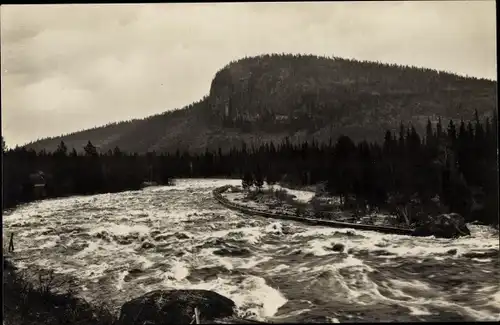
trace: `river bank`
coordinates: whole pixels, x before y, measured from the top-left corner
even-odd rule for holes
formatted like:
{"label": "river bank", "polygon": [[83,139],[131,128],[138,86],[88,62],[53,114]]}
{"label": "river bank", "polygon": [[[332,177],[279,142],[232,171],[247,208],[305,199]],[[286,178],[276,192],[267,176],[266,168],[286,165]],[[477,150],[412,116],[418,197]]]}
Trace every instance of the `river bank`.
{"label": "river bank", "polygon": [[111,325],[114,321],[114,317],[109,311],[102,307],[92,305],[82,299],[78,298],[70,291],[64,294],[56,293],[52,290],[60,285],[60,279],[55,279],[51,273],[45,274],[39,274],[39,281],[36,285],[33,280],[28,280],[24,272],[20,270],[11,262],[9,258],[4,256],[3,261],[3,318],[4,324],[13,325],[24,324],[28,325],[53,324],[82,324]]}
{"label": "river bank", "polygon": [[243,193],[233,186],[223,186],[213,191],[214,198],[220,203],[228,208],[252,215],[257,215],[269,218],[297,221],[308,224],[317,225],[340,228],[348,228],[372,231],[376,231],[389,234],[412,235],[415,229],[407,228],[365,224],[360,221],[356,223],[352,223],[340,221],[328,220],[317,218],[306,217],[305,215],[300,215],[300,212],[293,213],[293,210],[300,209],[300,203],[298,208],[288,204],[281,204],[279,209],[270,209],[269,206],[264,204],[258,205],[253,201],[246,200],[248,204],[236,203],[235,201],[242,201],[244,198],[235,197],[231,200],[226,192],[230,191],[238,193]]}
{"label": "river bank", "polygon": [[252,215],[258,215],[269,218],[298,221],[304,223],[329,227],[346,228],[381,232],[382,233],[417,236],[433,236],[443,238],[457,238],[463,236],[470,236],[471,232],[462,216],[456,213],[441,213],[424,215],[423,211],[417,213],[417,218],[409,218],[405,209],[404,215],[395,215],[387,211],[380,211],[376,208],[370,210],[368,206],[360,210],[353,202],[349,201],[349,205],[342,204],[339,198],[329,196],[323,191],[315,191],[284,188],[280,185],[270,186],[266,184],[258,188],[235,186],[223,187],[214,191],[213,195],[222,205],[237,211]]}

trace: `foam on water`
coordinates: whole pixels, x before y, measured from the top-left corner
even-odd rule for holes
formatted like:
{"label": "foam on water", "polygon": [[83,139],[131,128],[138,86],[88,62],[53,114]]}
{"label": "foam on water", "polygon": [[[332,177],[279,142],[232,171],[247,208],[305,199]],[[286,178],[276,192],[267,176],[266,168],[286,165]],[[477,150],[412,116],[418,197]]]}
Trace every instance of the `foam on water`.
{"label": "foam on water", "polygon": [[203,236],[205,239],[210,238],[220,238],[233,237],[240,238],[250,244],[255,244],[259,243],[260,239],[263,235],[260,227],[243,227],[245,228],[231,229],[221,230],[212,232]]}
{"label": "foam on water", "polygon": [[425,315],[432,315],[432,313],[427,309],[423,307],[418,307],[410,305],[407,305],[409,306],[405,306],[410,310],[410,315],[420,316]]}
{"label": "foam on water", "polygon": [[185,278],[189,275],[189,270],[186,266],[186,263],[179,261],[175,261],[172,268],[172,273],[174,278],[178,281],[179,281]]}
{"label": "foam on water", "polygon": [[94,228],[88,233],[92,235],[105,231],[115,235],[121,236],[130,234],[135,233],[144,234],[148,234],[151,230],[148,226],[142,225],[130,225],[111,223],[105,223],[104,225]]}
{"label": "foam on water", "polygon": [[242,281],[234,282],[227,278],[218,277],[214,280],[210,281],[195,283],[191,283],[185,279],[185,274],[183,270],[182,276],[179,276],[176,280],[167,274],[162,275],[164,278],[163,285],[172,289],[200,289],[211,290],[232,299],[235,303],[241,315],[250,313],[258,319],[263,320],[274,315],[280,306],[285,304],[287,300],[283,296],[279,291],[267,285],[265,279],[254,276],[247,276]]}
{"label": "foam on water", "polygon": [[496,286],[493,286],[492,289],[493,293],[491,295],[491,299],[489,300],[489,304],[496,307],[500,308],[500,285]]}
{"label": "foam on water", "polygon": [[83,257],[91,254],[99,249],[99,243],[95,242],[89,242],[89,245],[81,251],[75,254],[74,257],[79,258],[79,257]]}
{"label": "foam on water", "polygon": [[228,185],[237,186],[241,185],[241,180],[237,179],[181,179],[175,181],[175,186],[169,187],[160,187],[149,189],[149,191],[154,192],[162,192],[174,190],[178,191],[197,190],[206,190],[210,191],[214,188],[223,186]]}
{"label": "foam on water", "polygon": [[[41,201],[25,205],[4,217],[4,242],[13,230],[16,237],[16,265],[20,268],[49,268],[78,280],[84,297],[114,303],[118,306],[125,301],[151,290],[166,288],[213,290],[234,300],[242,314],[253,314],[256,319],[265,320],[274,316],[286,303],[321,298],[315,308],[335,309],[335,303],[341,302],[359,306],[371,310],[376,304],[395,304],[407,308],[408,314],[421,317],[435,313],[433,308],[456,311],[479,320],[496,320],[500,310],[500,290],[490,282],[478,287],[464,285],[449,291],[440,291],[421,278],[409,279],[403,272],[398,276],[399,268],[406,263],[417,265],[430,258],[437,263],[456,261],[462,264],[448,266],[468,270],[465,265],[481,265],[481,274],[486,276],[477,282],[491,280],[499,272],[490,266],[495,262],[490,258],[464,258],[464,253],[498,248],[498,236],[487,227],[470,225],[472,236],[455,240],[389,235],[368,231],[316,227],[287,221],[279,221],[247,216],[230,211],[217,204],[211,197],[212,189],[224,185],[241,185],[239,180],[201,180],[179,180],[173,187],[153,187],[138,191]],[[227,246],[248,250],[248,256],[217,256],[213,251]],[[450,295],[460,298],[472,293],[477,297],[469,303],[448,300]],[[391,270],[391,277],[383,280],[373,276],[382,268]],[[293,317],[311,311],[308,305],[286,314]],[[332,245],[339,243],[345,246],[342,253],[331,251]],[[393,255],[372,255],[373,250],[383,250]],[[431,274],[427,279],[436,282],[439,274]],[[458,252],[453,255],[445,254],[454,248]],[[364,250],[371,253],[365,256],[358,253]]]}
{"label": "foam on water", "polygon": [[272,259],[272,257],[268,256],[264,257],[252,257],[238,266],[239,269],[253,269],[259,266],[259,265]]}
{"label": "foam on water", "polygon": [[[472,236],[463,237],[458,239],[437,239],[433,237],[419,237],[418,243],[413,237],[398,235],[391,235],[383,234],[372,231],[362,231],[346,228],[341,229],[329,228],[315,227],[306,231],[293,234],[293,237],[299,238],[310,237],[315,239],[309,241],[310,246],[309,250],[317,256],[321,256],[331,254],[331,252],[324,250],[324,247],[331,246],[331,243],[326,240],[339,234],[353,234],[353,236],[346,236],[345,241],[346,251],[350,246],[359,250],[373,250],[374,246],[382,248],[386,251],[400,257],[419,257],[423,258],[431,256],[440,259],[439,255],[443,255],[452,249],[457,249],[457,258],[465,253],[476,250],[486,250],[495,246],[492,241],[492,232],[484,229],[488,227],[471,225]],[[498,242],[495,247],[498,249]]]}
{"label": "foam on water", "polygon": [[310,240],[308,243],[308,247],[302,250],[306,253],[310,253],[316,256],[324,256],[336,253],[331,250],[326,250],[325,248],[327,247],[324,240]]}
{"label": "foam on water", "polygon": [[117,281],[115,285],[116,289],[120,291],[122,290],[125,282],[125,277],[128,273],[128,271],[123,271],[119,273],[118,272]]}
{"label": "foam on water", "polygon": [[139,263],[142,267],[143,269],[147,269],[154,265],[154,262],[153,262],[147,258],[141,255],[139,255],[138,257],[137,255],[136,262]]}
{"label": "foam on water", "polygon": [[281,264],[280,264],[274,268],[268,271],[273,272],[279,272],[283,270],[289,269],[290,267],[289,265]]}
{"label": "foam on water", "polygon": [[280,222],[273,222],[265,227],[264,231],[267,233],[282,234],[283,234],[283,224]]}
{"label": "foam on water", "polygon": [[47,241],[43,244],[38,247],[38,249],[47,249],[52,248],[56,246],[59,238],[56,236],[54,236],[53,240]]}

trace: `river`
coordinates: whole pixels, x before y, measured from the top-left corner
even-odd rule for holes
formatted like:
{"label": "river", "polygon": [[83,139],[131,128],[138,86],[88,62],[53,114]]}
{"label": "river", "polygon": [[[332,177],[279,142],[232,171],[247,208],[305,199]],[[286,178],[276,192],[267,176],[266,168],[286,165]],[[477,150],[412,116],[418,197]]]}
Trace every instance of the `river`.
{"label": "river", "polygon": [[[4,217],[4,246],[11,231],[15,233],[15,265],[32,273],[52,269],[59,277],[69,279],[80,297],[118,309],[125,301],[149,291],[164,288],[193,288],[213,290],[234,300],[240,315],[266,321],[279,322],[321,321],[326,322],[389,321],[421,321],[500,320],[500,263],[498,258],[499,240],[497,231],[484,226],[470,225],[472,236],[455,239],[417,238],[348,229],[335,229],[245,215],[224,208],[213,199],[211,192],[214,188],[227,184],[240,185],[240,180],[179,180],[172,187],[152,187],[137,191],[46,200],[23,205]],[[245,256],[219,256],[213,252],[223,247],[249,250]],[[329,249],[335,244],[344,244],[343,253]]]}

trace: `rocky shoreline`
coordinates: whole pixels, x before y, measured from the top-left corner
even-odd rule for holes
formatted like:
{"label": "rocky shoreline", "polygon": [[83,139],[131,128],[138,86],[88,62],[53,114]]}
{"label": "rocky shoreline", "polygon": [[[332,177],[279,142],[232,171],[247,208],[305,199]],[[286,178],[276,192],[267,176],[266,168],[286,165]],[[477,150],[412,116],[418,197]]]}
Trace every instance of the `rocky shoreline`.
{"label": "rocky shoreline", "polygon": [[307,218],[298,216],[285,212],[278,212],[254,208],[234,203],[225,198],[222,194],[230,188],[230,186],[224,186],[214,190],[213,193],[214,198],[221,204],[230,209],[252,215],[258,215],[263,217],[296,221],[308,224],[342,228],[350,228],[364,230],[371,230],[384,233],[404,235],[411,235],[415,229],[408,229],[392,227],[370,225],[364,224],[358,224],[343,222],[319,219],[320,218]]}
{"label": "rocky shoreline", "polygon": [[413,228],[408,228],[368,224],[359,222],[355,223],[340,221],[328,220],[317,217],[308,217],[290,212],[285,210],[274,210],[264,207],[253,206],[236,203],[227,198],[222,194],[235,187],[227,185],[218,188],[213,191],[213,197],[222,205],[230,209],[251,215],[256,215],[269,218],[295,221],[312,225],[316,225],[340,228],[349,228],[362,230],[373,231],[390,234],[414,236],[432,236],[444,238],[453,238],[470,235],[470,233],[462,217],[456,214],[446,214],[430,218]]}

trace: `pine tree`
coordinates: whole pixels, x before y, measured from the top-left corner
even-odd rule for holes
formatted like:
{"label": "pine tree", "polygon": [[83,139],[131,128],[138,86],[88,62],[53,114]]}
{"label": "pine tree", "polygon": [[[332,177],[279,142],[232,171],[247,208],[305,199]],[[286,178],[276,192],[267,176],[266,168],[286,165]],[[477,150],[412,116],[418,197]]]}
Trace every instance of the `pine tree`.
{"label": "pine tree", "polygon": [[409,144],[408,144],[410,152],[414,157],[418,157],[419,155],[421,142],[420,137],[417,132],[413,125],[410,128],[409,137],[408,135],[409,140]]}
{"label": "pine tree", "polygon": [[443,131],[441,117],[440,118],[439,116],[438,121],[436,128],[436,136],[437,140],[441,139],[443,135]]}
{"label": "pine tree", "polygon": [[84,151],[87,156],[91,156],[96,157],[98,156],[97,149],[91,142],[92,141],[88,141],[87,145],[84,147]]}
{"label": "pine tree", "polygon": [[122,153],[119,147],[117,145],[113,150],[113,156],[116,157],[121,157],[122,155]]}
{"label": "pine tree", "polygon": [[264,179],[261,168],[259,167],[257,167],[254,176],[253,185],[255,185],[258,191],[261,191],[264,184]]}
{"label": "pine tree", "polygon": [[480,122],[477,110],[475,110],[475,127],[474,140],[474,144],[475,154],[480,157],[484,155],[483,154],[485,150],[486,140],[485,138],[483,125]]}
{"label": "pine tree", "polygon": [[475,139],[474,133],[474,129],[472,125],[471,121],[468,121],[466,129],[466,133],[467,137],[468,145],[472,146],[474,143],[474,137]]}
{"label": "pine tree", "polygon": [[450,121],[448,125],[447,133],[449,140],[452,145],[453,148],[455,148],[457,137],[456,129],[453,120],[450,119]]}
{"label": "pine tree", "polygon": [[429,117],[427,122],[426,129],[426,144],[428,148],[434,144],[434,140],[432,124],[430,119]]}
{"label": "pine tree", "polygon": [[247,190],[252,186],[253,182],[253,178],[250,172],[248,170],[246,171],[245,171],[243,176],[242,183],[242,187],[246,190]]}
{"label": "pine tree", "polygon": [[5,153],[7,151],[7,147],[5,142],[3,136],[1,136],[2,146],[2,153]]}
{"label": "pine tree", "polygon": [[67,154],[67,147],[64,142],[65,141],[61,141],[56,150],[55,153],[58,156],[66,156]]}
{"label": "pine tree", "polygon": [[384,150],[384,153],[388,155],[391,155],[393,151],[393,138],[390,130],[387,130],[384,137],[384,142],[383,146]]}
{"label": "pine tree", "polygon": [[267,170],[266,177],[266,181],[269,186],[274,186],[272,185],[276,184],[279,179],[277,174],[275,168],[271,167]]}
{"label": "pine tree", "polygon": [[399,146],[398,150],[400,155],[403,156],[405,151],[405,136],[406,130],[404,125],[401,121],[399,129],[398,148]]}
{"label": "pine tree", "polygon": [[492,130],[490,129],[492,128],[491,121],[489,117],[487,117],[485,121],[485,137],[486,141],[490,141],[491,139]]}

